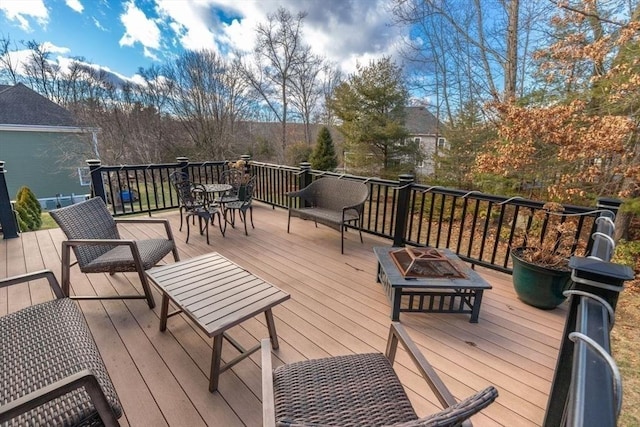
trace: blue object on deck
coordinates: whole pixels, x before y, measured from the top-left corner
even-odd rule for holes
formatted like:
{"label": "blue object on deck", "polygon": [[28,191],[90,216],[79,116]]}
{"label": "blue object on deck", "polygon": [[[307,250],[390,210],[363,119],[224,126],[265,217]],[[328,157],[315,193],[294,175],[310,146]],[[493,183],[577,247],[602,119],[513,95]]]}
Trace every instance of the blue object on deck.
{"label": "blue object on deck", "polygon": [[122,202],[130,202],[134,201],[132,192],[129,190],[122,190],[120,193]]}

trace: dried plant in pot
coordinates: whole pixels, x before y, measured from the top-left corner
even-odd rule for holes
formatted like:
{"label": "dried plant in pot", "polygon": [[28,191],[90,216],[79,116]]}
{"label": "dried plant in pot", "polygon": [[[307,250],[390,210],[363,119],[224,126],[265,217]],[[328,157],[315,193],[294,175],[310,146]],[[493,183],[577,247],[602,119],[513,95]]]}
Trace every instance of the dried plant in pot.
{"label": "dried plant in pot", "polygon": [[535,212],[533,226],[528,229],[524,237],[524,245],[510,250],[513,264],[513,280],[514,288],[520,300],[530,305],[544,309],[553,309],[565,300],[563,292],[571,286],[571,271],[568,265],[568,261],[575,249],[576,237],[576,225],[574,221],[566,221],[566,217],[562,215],[564,208],[559,203],[546,203],[541,211]]}

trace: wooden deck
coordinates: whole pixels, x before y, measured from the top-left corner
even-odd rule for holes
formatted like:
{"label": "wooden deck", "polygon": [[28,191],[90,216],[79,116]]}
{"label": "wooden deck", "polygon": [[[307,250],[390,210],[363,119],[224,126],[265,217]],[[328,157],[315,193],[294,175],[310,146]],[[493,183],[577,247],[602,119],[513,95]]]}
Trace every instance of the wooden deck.
{"label": "wooden deck", "polygon": [[[207,245],[204,236],[192,235],[189,244],[185,244],[186,227],[180,233],[178,212],[156,214],[170,219],[182,260],[214,250],[291,294],[291,299],[273,309],[281,348],[275,354],[274,363],[288,363],[305,359],[361,352],[384,351],[390,322],[390,307],[382,288],[375,280],[376,262],[372,246],[391,244],[386,240],[366,236],[362,246],[355,232],[346,233],[345,255],[340,254],[339,234],[335,231],[300,219],[292,219],[291,234],[286,233],[287,212],[257,203],[254,212],[255,231],[250,229],[248,238],[241,229],[228,229],[224,239],[216,228],[211,229],[211,245]],[[144,300],[82,301],[81,306],[124,407],[125,415],[120,419],[121,425],[142,426],[233,426],[240,425],[257,426],[262,424],[260,362],[258,352],[221,375],[219,392],[212,394],[207,391],[212,342],[182,315],[169,318],[167,333],[158,332],[161,295],[155,291],[157,307],[151,311]],[[566,312],[565,306],[544,312],[517,301],[508,275],[480,269],[480,273],[493,285],[493,289],[485,292],[478,324],[470,324],[468,314],[401,314],[400,320],[456,397],[462,398],[492,383],[501,394],[495,403],[473,419],[476,426],[500,425],[513,426],[541,425],[543,418]],[[62,231],[56,229],[25,233],[16,239],[2,240],[0,244],[0,278],[49,267],[59,278]],[[142,292],[136,274],[82,274],[74,266],[71,278],[73,291],[80,293],[130,292],[132,287]],[[437,410],[437,403],[404,352],[399,352],[395,367],[419,415],[425,415]],[[44,282],[0,290],[0,315],[53,297]],[[229,330],[232,336],[248,347],[267,335],[264,316],[259,316]],[[160,234],[162,227],[148,226],[123,228],[125,236],[143,238]],[[231,360],[237,353],[231,346],[225,344],[222,359]]]}

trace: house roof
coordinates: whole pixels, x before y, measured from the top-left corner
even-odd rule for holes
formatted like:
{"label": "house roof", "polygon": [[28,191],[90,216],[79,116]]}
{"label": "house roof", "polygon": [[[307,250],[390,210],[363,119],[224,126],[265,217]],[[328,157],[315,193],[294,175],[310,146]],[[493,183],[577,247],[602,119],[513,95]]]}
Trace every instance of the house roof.
{"label": "house roof", "polygon": [[0,125],[43,126],[66,127],[77,127],[78,125],[73,116],[69,111],[29,88],[21,83],[19,83],[13,86],[0,85]]}
{"label": "house roof", "polygon": [[405,107],[405,128],[410,135],[435,135],[441,133],[443,126],[431,112],[424,106]]}

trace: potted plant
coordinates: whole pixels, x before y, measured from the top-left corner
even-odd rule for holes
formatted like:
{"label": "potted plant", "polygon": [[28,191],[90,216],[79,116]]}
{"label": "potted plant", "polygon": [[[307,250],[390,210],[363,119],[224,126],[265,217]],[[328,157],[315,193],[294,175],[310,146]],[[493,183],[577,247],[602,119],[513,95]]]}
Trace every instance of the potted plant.
{"label": "potted plant", "polygon": [[239,171],[237,178],[238,182],[236,184],[238,187],[237,191],[237,195],[240,200],[244,200],[246,191],[246,185],[249,181],[251,177],[249,173],[248,163],[244,159],[240,159],[233,163],[229,163],[229,168]]}
{"label": "potted plant", "polygon": [[561,213],[564,209],[561,204],[552,202],[544,205],[544,210],[538,211],[534,216],[534,223],[525,233],[523,245],[512,249],[511,254],[513,266],[513,273],[512,278],[515,290],[520,300],[530,305],[543,309],[553,309],[563,302],[566,298],[562,293],[571,286],[571,270],[568,266],[568,261],[575,247],[576,224],[572,221],[564,221]]}

